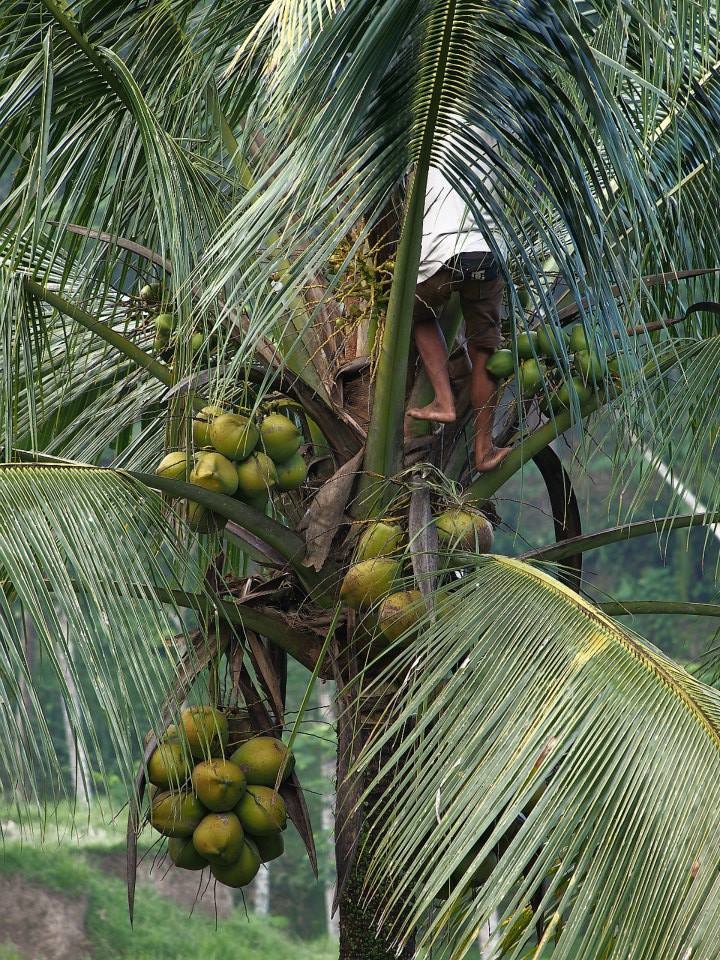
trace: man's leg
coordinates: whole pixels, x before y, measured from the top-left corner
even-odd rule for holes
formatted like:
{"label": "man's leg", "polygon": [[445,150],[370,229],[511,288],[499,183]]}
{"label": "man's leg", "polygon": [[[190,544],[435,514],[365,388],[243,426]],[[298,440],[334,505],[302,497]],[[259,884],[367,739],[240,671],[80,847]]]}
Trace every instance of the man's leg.
{"label": "man's leg", "polygon": [[498,397],[497,384],[487,371],[487,360],[501,344],[501,325],[500,314],[505,282],[500,278],[489,281],[466,280],[460,287],[461,302],[466,323],[468,349],[472,365],[471,390],[471,403],[475,413],[474,444],[475,468],[481,472],[487,472],[497,466],[511,450],[494,446],[492,438],[494,417]]}
{"label": "man's leg", "polygon": [[434,400],[429,404],[421,408],[412,408],[407,411],[407,415],[416,419],[445,423],[455,422],[456,417],[454,400],[448,372],[448,353],[446,344],[437,320],[440,310],[450,297],[451,289],[448,272],[442,271],[420,284],[417,289],[413,322],[413,329],[416,346],[435,394]]}
{"label": "man's leg", "polygon": [[486,367],[487,361],[494,351],[468,344],[468,348],[472,365],[471,390],[471,401],[475,414],[474,439],[474,452],[476,469],[481,472],[487,472],[499,464],[509,452],[511,448],[495,447],[492,441],[494,418],[498,395],[497,383],[488,373]]}

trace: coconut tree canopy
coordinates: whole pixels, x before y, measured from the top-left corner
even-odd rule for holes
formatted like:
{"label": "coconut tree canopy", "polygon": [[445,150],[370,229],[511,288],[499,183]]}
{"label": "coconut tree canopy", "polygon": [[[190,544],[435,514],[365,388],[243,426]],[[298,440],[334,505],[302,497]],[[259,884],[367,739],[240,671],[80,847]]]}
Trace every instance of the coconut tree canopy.
{"label": "coconut tree canopy", "polygon": [[[719,923],[717,798],[720,728],[718,696],[583,593],[582,553],[615,540],[716,524],[720,516],[718,334],[720,87],[717,10],[706,3],[504,2],[473,0],[259,0],[252,2],[32,0],[0,5],[0,416],[4,462],[0,468],[0,707],[8,735],[0,745],[1,783],[31,805],[65,788],[26,649],[31,631],[61,686],[74,736],[99,758],[99,702],[131,803],[131,839],[139,827],[144,778],[135,769],[200,675],[220,703],[219,664],[275,736],[284,726],[283,669],[287,655],[340,686],[340,807],[350,826],[338,836],[343,924],[378,940],[380,951],[440,948],[456,960],[495,911],[504,956],[591,958],[715,957]],[[507,285],[505,331],[513,363],[496,432],[514,450],[497,469],[477,476],[468,460],[469,403],[442,436],[403,426],[405,408],[429,389],[411,354],[411,327],[428,171],[435,166],[476,211],[493,217]],[[500,521],[492,498],[533,459],[546,482],[557,541],[525,558],[451,553],[432,521],[443,508],[483,509],[484,527]],[[377,605],[392,591],[409,595],[417,616],[362,661],[357,650],[379,640],[365,583],[350,611],[340,590],[360,534],[377,519],[400,529]],[[613,463],[612,528],[584,534],[572,482],[551,443],[566,434],[577,471],[590,470],[599,432]],[[224,485],[190,483],[195,453],[212,441],[213,420],[230,414],[253,421],[251,436],[218,440]],[[668,514],[652,521],[638,513],[667,478],[673,482]],[[531,391],[517,344],[552,369]],[[451,349],[462,319],[453,303],[441,322]],[[270,416],[290,421],[278,447],[262,431]],[[287,805],[314,856],[300,799]],[[151,739],[128,707],[130,689],[152,726]],[[469,883],[489,855],[500,856],[488,881]],[[235,496],[237,461],[245,456],[244,496]],[[684,597],[651,608],[672,615]],[[154,469],[172,451],[178,470]],[[355,728],[357,713],[380,722]],[[716,604],[690,612],[717,617]],[[492,163],[494,190],[480,172]]]}

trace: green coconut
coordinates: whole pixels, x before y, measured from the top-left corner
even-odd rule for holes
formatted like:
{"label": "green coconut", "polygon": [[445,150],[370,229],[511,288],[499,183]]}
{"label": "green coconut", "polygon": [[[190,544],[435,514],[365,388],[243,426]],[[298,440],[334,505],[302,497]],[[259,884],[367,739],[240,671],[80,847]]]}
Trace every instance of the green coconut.
{"label": "green coconut", "polygon": [[197,332],[191,335],[190,346],[193,353],[196,353],[200,351],[204,344],[205,340],[204,334],[200,332]]}
{"label": "green coconut", "polygon": [[187,505],[187,521],[190,528],[195,532],[201,534],[205,534],[216,533],[223,529],[227,522],[227,519],[216,513],[193,501],[189,501]]}
{"label": "green coconut", "polygon": [[154,337],[152,349],[154,353],[161,353],[169,347],[170,343],[170,339],[168,335],[161,331],[158,331]]}
{"label": "green coconut", "polygon": [[236,863],[241,854],[244,840],[244,830],[237,816],[231,812],[213,812],[205,816],[198,825],[193,834],[193,844],[200,855],[206,859],[210,864],[229,865]]}
{"label": "green coconut", "polygon": [[555,327],[548,325],[538,329],[536,342],[538,351],[540,355],[553,359],[561,356],[568,347],[569,343],[569,336],[566,331],[562,330],[558,331]]}
{"label": "green coconut", "polygon": [[264,418],[260,427],[260,440],[265,453],[277,463],[283,463],[288,460],[297,452],[302,442],[302,433],[288,417],[277,413],[272,413]]}
{"label": "green coconut", "polygon": [[236,806],[235,811],[245,831],[251,835],[266,836],[286,828],[287,822],[287,813],[284,801],[280,794],[270,787],[263,785],[253,785],[247,787],[246,793]]}
{"label": "green coconut", "polygon": [[[570,390],[567,383],[563,383],[558,390],[551,398],[551,403],[553,410],[557,413],[561,412],[570,408],[571,404],[570,395]],[[592,390],[587,386],[578,378],[573,378],[572,383],[579,404],[582,405],[590,399],[593,395]]]}
{"label": "green coconut", "polygon": [[307,464],[301,454],[295,452],[287,461],[276,464],[277,482],[277,487],[283,491],[289,491],[299,488],[305,482],[308,472]]}
{"label": "green coconut", "polygon": [[240,800],[246,788],[246,780],[243,770],[236,764],[224,759],[213,759],[197,764],[192,772],[192,782],[194,790],[201,801],[208,809],[214,812],[224,812],[232,810]]}
{"label": "green coconut", "polygon": [[180,868],[193,871],[203,870],[208,865],[208,861],[198,853],[193,843],[192,839],[184,838],[170,838],[168,841],[168,853],[173,863]]}
{"label": "green coconut", "polygon": [[450,507],[443,511],[435,520],[438,536],[438,542],[441,547],[452,549],[459,549],[471,552],[486,553],[492,549],[494,538],[493,529],[489,520],[480,512],[467,507]]}
{"label": "green coconut", "polygon": [[172,333],[175,327],[175,317],[170,313],[164,312],[157,315],[154,320],[155,329],[158,333],[162,333],[168,336]]}
{"label": "green coconut", "polygon": [[590,350],[582,350],[575,353],[574,360],[574,365],[584,382],[598,382],[603,380],[606,370],[606,362],[604,356],[600,355],[595,349]]}
{"label": "green coconut", "polygon": [[257,428],[248,418],[238,414],[226,413],[212,420],[210,427],[210,442],[215,449],[229,459],[238,461],[245,460],[253,451],[258,443],[259,435]]}
{"label": "green coconut", "polygon": [[274,462],[268,455],[262,452],[257,452],[237,465],[238,491],[241,497],[249,500],[263,495],[267,497],[268,491],[277,485],[277,474]]}
{"label": "green coconut", "polygon": [[230,759],[243,773],[248,784],[255,785],[275,786],[281,767],[285,764],[282,782],[288,779],[294,770],[295,762],[294,755],[280,739],[267,736],[258,736],[242,744],[232,755]]}
{"label": "green coconut", "polygon": [[180,722],[182,727],[184,738],[193,757],[200,758],[207,758],[222,750],[226,747],[228,739],[228,725],[227,720],[223,713],[210,705],[188,707],[181,712]]}
{"label": "green coconut", "polygon": [[380,557],[386,557],[396,551],[402,542],[404,534],[402,527],[398,524],[377,521],[368,525],[360,536],[355,554],[355,561],[360,562]]}
{"label": "green coconut", "polygon": [[424,608],[421,602],[422,594],[417,589],[390,594],[382,603],[378,612],[378,624],[381,632],[386,639],[392,642],[413,629],[424,612]]}
{"label": "green coconut", "polygon": [[202,452],[197,455],[195,466],[189,475],[190,482],[207,490],[228,495],[234,494],[238,488],[238,477],[235,465],[220,453],[208,452]]}
{"label": "green coconut", "polygon": [[144,302],[151,303],[155,303],[160,301],[163,295],[163,285],[159,282],[154,282],[141,286],[139,293],[139,298]]}
{"label": "green coconut", "polygon": [[155,794],[151,801],[150,812],[150,823],[159,832],[165,836],[179,838],[190,837],[207,812],[205,808],[197,797],[187,792],[163,792]]}
{"label": "green coconut", "polygon": [[537,339],[537,334],[533,331],[518,334],[517,339],[517,352],[519,357],[524,360],[529,360],[534,358],[538,354]]}
{"label": "green coconut", "polygon": [[607,362],[607,367],[610,373],[615,377],[620,377],[620,364],[618,355],[617,354],[610,357]]}
{"label": "green coconut", "polygon": [[211,444],[210,435],[210,425],[214,419],[229,412],[223,408],[216,406],[206,406],[194,415],[192,426],[193,441],[196,448],[206,447]]}
{"label": "green coconut", "polygon": [[486,366],[487,371],[493,378],[498,380],[510,377],[514,374],[515,366],[513,354],[511,350],[507,349],[499,349],[494,352],[488,360]]}
{"label": "green coconut", "polygon": [[386,558],[376,558],[353,564],[349,569],[344,578],[340,592],[341,599],[348,606],[354,609],[372,605],[390,592],[394,581],[400,573],[401,565],[399,561]]}
{"label": "green coconut", "polygon": [[172,479],[187,480],[189,463],[188,458],[186,453],[182,451],[174,451],[169,453],[160,461],[155,470],[156,475]]}
{"label": "green coconut", "polygon": [[261,860],[263,863],[267,863],[282,856],[284,852],[284,840],[282,832],[277,832],[263,837],[255,836],[253,840]]}
{"label": "green coconut", "polygon": [[547,369],[543,363],[534,359],[529,359],[522,363],[520,369],[519,377],[520,393],[526,397],[533,396],[539,392],[542,388],[543,383],[547,374]]}
{"label": "green coconut", "polygon": [[572,352],[585,351],[589,349],[589,345],[585,329],[582,323],[577,323],[571,328],[570,335],[570,348]]}
{"label": "green coconut", "polygon": [[151,783],[162,788],[177,787],[184,783],[190,774],[190,765],[188,756],[182,744],[176,741],[159,744],[148,759],[148,778]]}
{"label": "green coconut", "polygon": [[243,887],[249,884],[257,874],[261,864],[261,859],[256,846],[252,840],[245,838],[238,860],[231,865],[225,865],[215,864],[211,865],[211,872],[215,879],[227,886],[235,888]]}

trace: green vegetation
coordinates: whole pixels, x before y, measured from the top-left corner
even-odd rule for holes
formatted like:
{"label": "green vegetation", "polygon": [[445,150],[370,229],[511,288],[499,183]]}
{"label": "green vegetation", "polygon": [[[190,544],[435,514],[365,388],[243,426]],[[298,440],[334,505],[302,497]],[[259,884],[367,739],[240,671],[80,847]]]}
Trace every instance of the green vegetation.
{"label": "green vegetation", "polygon": [[[288,938],[283,920],[255,916],[247,917],[240,897],[232,917],[222,919],[216,926],[215,919],[196,909],[192,914],[144,885],[133,928],[128,924],[126,887],[122,880],[109,875],[100,868],[98,859],[109,852],[106,848],[77,850],[49,846],[43,849],[7,844],[0,859],[0,872],[25,879],[49,889],[74,897],[87,897],[86,935],[92,947],[92,956],[112,960],[177,960],[182,957],[218,960],[286,960],[290,955],[297,960],[334,960],[338,949],[328,942],[305,943]],[[0,945],[0,960],[16,960],[13,947]]]}

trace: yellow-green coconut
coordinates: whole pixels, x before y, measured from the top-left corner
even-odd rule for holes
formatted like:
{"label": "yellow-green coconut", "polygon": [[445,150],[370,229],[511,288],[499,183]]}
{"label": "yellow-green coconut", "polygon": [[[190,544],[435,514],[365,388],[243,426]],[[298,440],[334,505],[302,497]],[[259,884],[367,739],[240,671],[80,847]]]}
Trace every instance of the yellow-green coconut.
{"label": "yellow-green coconut", "polygon": [[381,599],[391,591],[393,584],[401,569],[400,561],[379,557],[373,559],[362,561],[351,566],[346,574],[341,587],[340,594],[341,600],[348,606],[354,609],[359,609],[363,606],[369,606]]}
{"label": "yellow-green coconut", "polygon": [[485,516],[478,511],[465,507],[450,507],[441,513],[435,520],[438,536],[438,542],[441,547],[481,553],[489,552],[492,548],[494,536],[492,526]]}
{"label": "yellow-green coconut", "polygon": [[197,795],[203,804],[210,810],[214,812],[224,812],[232,810],[240,800],[246,788],[246,780],[243,770],[236,764],[224,759],[213,759],[208,761],[204,761],[196,765],[192,772],[192,784]]}
{"label": "yellow-green coconut", "polygon": [[237,816],[231,812],[218,813],[214,812],[205,816],[198,825],[193,834],[193,844],[198,853],[211,864],[230,865],[237,862],[241,854],[244,840],[244,830]]}
{"label": "yellow-green coconut", "polygon": [[381,632],[386,639],[391,642],[397,640],[400,636],[413,629],[424,612],[424,607],[422,603],[422,595],[418,589],[393,593],[384,599],[378,611],[378,624]]}
{"label": "yellow-green coconut", "polygon": [[189,461],[186,453],[182,451],[174,451],[169,453],[160,461],[155,470],[156,475],[173,479],[186,480],[188,475],[189,467]]}
{"label": "yellow-green coconut", "polygon": [[150,811],[150,823],[157,831],[166,836],[179,838],[190,837],[207,812],[205,808],[197,797],[190,793],[161,792],[154,795],[151,802]]}
{"label": "yellow-green coconut", "polygon": [[201,870],[208,866],[208,861],[198,853],[193,843],[191,838],[170,838],[168,841],[168,853],[173,863],[180,868],[193,871]]}
{"label": "yellow-green coconut", "polygon": [[236,469],[238,480],[238,492],[241,497],[250,500],[263,496],[267,497],[268,491],[275,487],[277,483],[277,475],[275,463],[268,455],[262,452],[256,452],[238,465]]}
{"label": "yellow-green coconut", "polygon": [[227,720],[223,713],[211,706],[204,705],[186,708],[181,713],[180,722],[185,740],[193,757],[200,758],[207,758],[226,747],[228,739],[228,725]]}
{"label": "yellow-green coconut", "polygon": [[286,416],[276,413],[272,413],[265,417],[260,426],[260,440],[265,453],[277,463],[284,463],[297,452],[302,442],[302,434],[295,424]]}
{"label": "yellow-green coconut", "polygon": [[308,468],[304,459],[299,453],[295,453],[286,461],[276,464],[277,482],[277,487],[283,491],[290,491],[299,488],[305,482],[308,472]]}
{"label": "yellow-green coconut", "polygon": [[380,557],[386,557],[394,552],[400,547],[404,536],[402,527],[397,524],[377,521],[368,525],[360,537],[355,555],[355,561],[360,562]]}
{"label": "yellow-green coconut", "polygon": [[280,794],[270,787],[262,785],[253,785],[247,787],[246,793],[235,808],[235,812],[239,819],[245,831],[251,835],[266,836],[286,828],[287,822],[287,813],[284,801]]}
{"label": "yellow-green coconut", "polygon": [[181,743],[176,741],[159,744],[150,757],[148,763],[148,778],[151,783],[162,788],[178,787],[184,783],[190,774],[190,764],[186,751]]}
{"label": "yellow-green coconut", "polygon": [[214,419],[227,413],[228,411],[218,406],[206,406],[196,413],[193,419],[192,427],[193,441],[196,448],[201,448],[211,445],[210,434],[210,428],[211,424]]}
{"label": "yellow-green coconut", "polygon": [[295,761],[294,755],[280,739],[267,736],[254,737],[243,744],[233,753],[230,759],[243,772],[248,784],[274,787],[281,768],[284,763],[283,781],[287,780],[291,775],[294,769]]}
{"label": "yellow-green coconut", "polygon": [[245,460],[253,451],[258,443],[259,435],[257,428],[248,418],[238,414],[226,413],[212,420],[210,427],[210,442],[217,451],[233,461]]}
{"label": "yellow-green coconut", "polygon": [[195,466],[190,475],[190,482],[207,490],[232,496],[238,488],[238,478],[235,466],[225,457],[219,453],[207,452],[198,453]]}
{"label": "yellow-green coconut", "polygon": [[252,841],[256,847],[262,862],[267,863],[282,856],[284,852],[284,840],[282,832],[277,832],[263,837],[255,836]]}
{"label": "yellow-green coconut", "polygon": [[217,864],[211,865],[211,872],[215,879],[227,886],[237,888],[246,886],[254,879],[261,865],[261,859],[255,844],[250,840],[246,838],[237,861],[230,866]]}
{"label": "yellow-green coconut", "polygon": [[227,519],[216,513],[193,501],[187,503],[187,518],[188,524],[193,531],[200,534],[206,534],[218,532],[223,529],[227,522]]}

